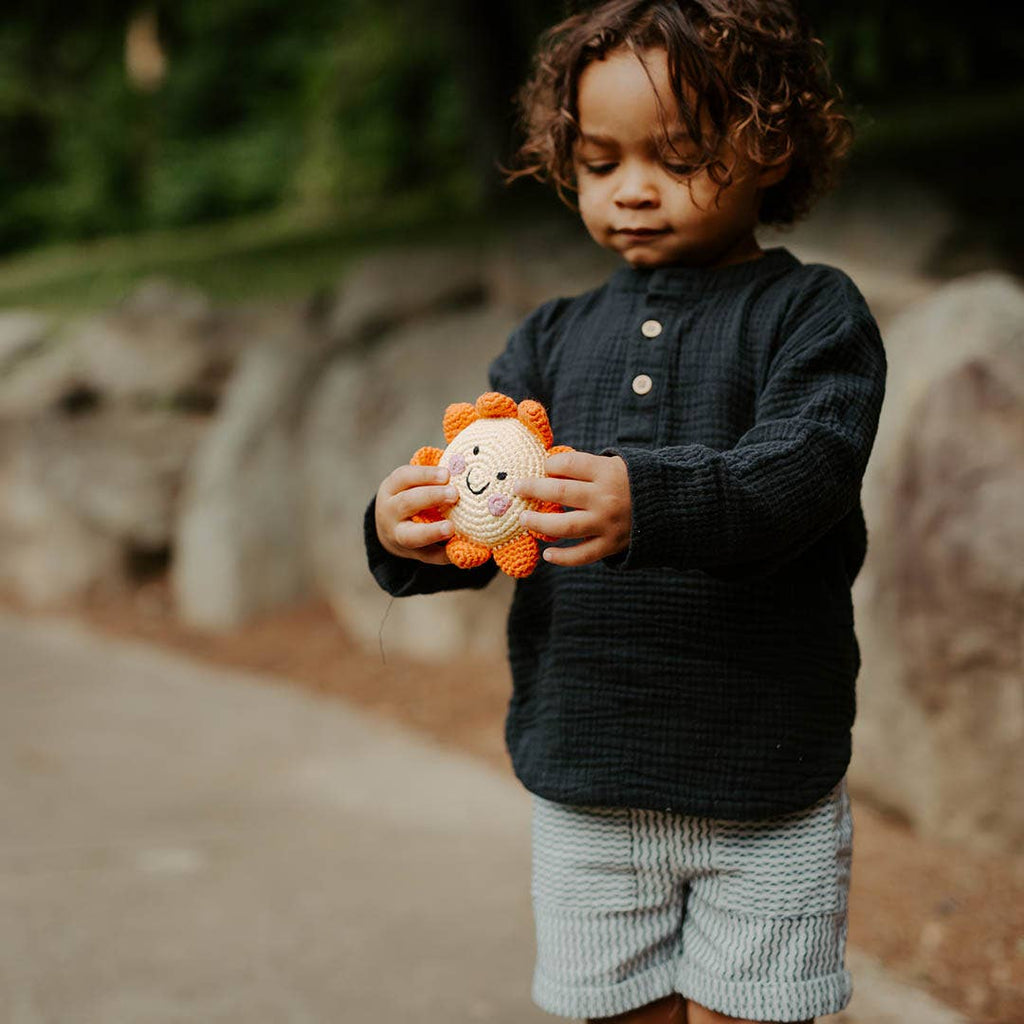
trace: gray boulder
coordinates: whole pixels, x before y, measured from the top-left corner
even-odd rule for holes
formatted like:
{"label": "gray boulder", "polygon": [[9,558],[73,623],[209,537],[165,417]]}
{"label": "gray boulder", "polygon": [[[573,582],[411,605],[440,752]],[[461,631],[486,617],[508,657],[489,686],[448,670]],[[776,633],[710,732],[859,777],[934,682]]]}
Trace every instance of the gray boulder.
{"label": "gray boulder", "polygon": [[32,607],[51,607],[84,594],[99,580],[119,579],[121,571],[121,551],[116,540],[84,522],[49,493],[39,479],[39,465],[26,450],[24,424],[0,433],[0,584],[6,594]]}
{"label": "gray boulder", "polygon": [[302,528],[302,496],[298,439],[305,399],[323,365],[326,347],[320,340],[298,329],[279,338],[254,342],[245,350],[230,382],[217,417],[186,472],[179,519],[176,523],[172,583],[179,616],[187,623],[207,629],[227,629],[261,613],[292,602],[307,591],[308,577]]}
{"label": "gray boulder", "polygon": [[481,249],[477,247],[454,248],[398,247],[368,255],[355,264],[342,280],[332,299],[326,317],[327,334],[342,347],[362,346],[372,347],[383,334],[401,324],[454,307],[479,305],[484,298],[486,286]]}
{"label": "gray boulder", "polygon": [[870,536],[868,559],[853,593],[863,657],[851,782],[878,803],[896,809],[927,834],[958,842],[1011,849],[1024,841],[1024,497],[1024,289],[1010,276],[993,273],[966,277],[946,286],[893,322],[885,336],[890,367],[886,401],[863,494]]}
{"label": "gray boulder", "polygon": [[74,384],[74,367],[70,348],[64,344],[56,318],[30,310],[13,310],[0,313],[0,418],[28,417],[53,407]]}
{"label": "gray boulder", "polygon": [[581,226],[552,225],[544,228],[532,227],[507,236],[488,253],[486,264],[487,288],[491,301],[507,308],[522,317],[550,298],[577,295],[600,285],[622,264],[619,257],[595,245]]}
{"label": "gray boulder", "polygon": [[44,344],[52,332],[55,322],[53,317],[37,311],[12,309],[0,312],[0,377],[5,376],[29,353]]}
{"label": "gray boulder", "polygon": [[74,352],[74,370],[78,383],[110,401],[168,401],[208,387],[211,380],[223,378],[227,354],[219,350],[215,333],[216,319],[206,297],[195,289],[182,287],[161,279],[148,280],[117,309],[69,326],[64,341]]}
{"label": "gray boulder", "polygon": [[203,293],[156,277],[145,282],[118,307],[108,312],[72,319],[62,325],[47,317],[25,313],[10,313],[0,318],[0,417],[26,417],[85,401],[92,407],[102,404],[166,405],[213,408],[243,340],[225,321],[229,319],[214,311]]}
{"label": "gray boulder", "polygon": [[181,474],[204,428],[198,420],[157,411],[146,412],[118,410],[87,417],[52,417],[4,423],[0,436],[0,577],[4,590],[32,606],[49,606],[77,598],[98,587],[116,587],[128,583],[133,552],[158,552],[170,546]]}

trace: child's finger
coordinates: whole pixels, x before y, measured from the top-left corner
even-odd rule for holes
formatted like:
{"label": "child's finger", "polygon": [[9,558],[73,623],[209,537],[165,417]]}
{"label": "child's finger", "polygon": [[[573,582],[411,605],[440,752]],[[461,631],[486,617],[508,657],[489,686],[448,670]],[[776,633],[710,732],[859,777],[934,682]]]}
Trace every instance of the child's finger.
{"label": "child's finger", "polygon": [[551,564],[562,566],[579,566],[598,561],[605,552],[600,539],[594,538],[572,546],[564,547],[548,547],[544,549],[543,558]]}
{"label": "child's finger", "polygon": [[455,504],[459,498],[458,491],[449,485],[443,486],[415,486],[399,492],[393,499],[395,510],[399,519],[405,520],[416,514],[434,506]]}
{"label": "child's finger", "polygon": [[550,502],[573,508],[587,507],[590,487],[588,483],[570,479],[542,477],[529,477],[518,480],[514,487],[514,493],[521,497]]}
{"label": "child's finger", "polygon": [[445,467],[435,466],[403,465],[397,468],[386,478],[383,487],[385,494],[393,496],[409,488],[434,484],[447,484],[449,474]]}
{"label": "child's finger", "polygon": [[548,477],[564,477],[584,481],[593,481],[599,473],[602,465],[602,457],[579,451],[572,451],[549,456],[545,462],[545,471]]}
{"label": "child's finger", "polygon": [[451,523],[446,520],[434,523],[416,523],[406,520],[396,525],[394,533],[396,541],[405,548],[415,550],[424,548],[433,544],[444,543],[452,536],[453,530]]}
{"label": "child's finger", "polygon": [[417,556],[418,560],[434,564],[441,565],[452,564],[447,555],[444,543],[431,547],[418,549]]}
{"label": "child's finger", "polygon": [[588,526],[591,517],[584,512],[542,513],[529,511],[521,513],[519,522],[528,529],[544,535],[559,538],[575,538],[592,535],[593,531]]}

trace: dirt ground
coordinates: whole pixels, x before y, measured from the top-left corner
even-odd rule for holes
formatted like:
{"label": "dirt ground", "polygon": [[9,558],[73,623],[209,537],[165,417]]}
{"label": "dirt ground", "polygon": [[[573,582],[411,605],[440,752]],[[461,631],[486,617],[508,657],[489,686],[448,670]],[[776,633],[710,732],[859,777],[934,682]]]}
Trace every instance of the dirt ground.
{"label": "dirt ground", "polygon": [[[849,941],[880,960],[891,971],[965,1013],[976,1024],[1021,1024],[1024,1020],[1024,856],[982,854],[924,841],[902,823],[875,810],[854,794],[855,840]],[[270,673],[293,684],[344,699],[431,736],[510,774],[503,738],[503,719],[510,685],[504,665],[499,674],[492,664],[466,662],[427,667],[387,654],[361,651],[347,638],[325,603],[313,601],[221,635],[208,635],[183,627],[173,616],[166,580],[148,582],[134,593],[100,598],[74,613],[96,629],[177,649],[212,662]]]}

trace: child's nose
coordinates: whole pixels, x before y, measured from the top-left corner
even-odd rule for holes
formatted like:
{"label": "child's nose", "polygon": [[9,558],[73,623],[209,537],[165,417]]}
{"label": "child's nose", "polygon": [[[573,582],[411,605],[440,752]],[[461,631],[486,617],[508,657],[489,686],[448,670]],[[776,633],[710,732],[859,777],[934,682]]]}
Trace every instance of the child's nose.
{"label": "child's nose", "polygon": [[620,206],[629,208],[657,205],[659,194],[651,170],[637,161],[623,166],[615,196],[615,202]]}

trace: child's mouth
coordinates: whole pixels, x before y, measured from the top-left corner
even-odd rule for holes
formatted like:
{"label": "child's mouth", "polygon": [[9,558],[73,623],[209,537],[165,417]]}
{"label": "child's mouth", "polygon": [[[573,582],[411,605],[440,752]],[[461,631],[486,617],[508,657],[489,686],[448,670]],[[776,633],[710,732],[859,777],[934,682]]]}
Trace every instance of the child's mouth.
{"label": "child's mouth", "polygon": [[643,239],[659,236],[665,234],[668,229],[664,228],[655,229],[653,228],[622,228],[616,229],[615,233],[626,238]]}

